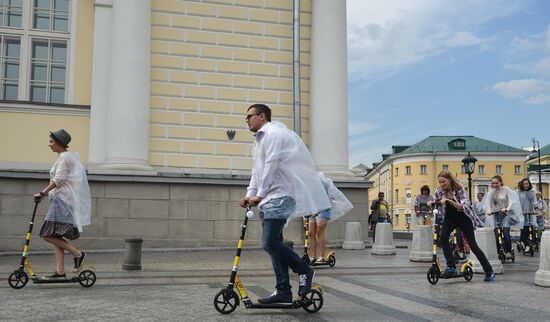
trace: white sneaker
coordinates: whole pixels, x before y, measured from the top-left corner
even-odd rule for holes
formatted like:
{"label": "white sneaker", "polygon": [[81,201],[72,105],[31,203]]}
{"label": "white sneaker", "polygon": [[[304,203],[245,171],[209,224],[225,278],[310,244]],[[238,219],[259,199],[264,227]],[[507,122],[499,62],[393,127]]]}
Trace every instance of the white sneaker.
{"label": "white sneaker", "polygon": [[316,261],[315,260],[315,264],[325,264],[326,262],[326,260],[322,257],[318,257]]}
{"label": "white sneaker", "polygon": [[511,252],[506,252],[505,256],[506,256],[507,259],[511,259],[512,255],[511,256]]}
{"label": "white sneaker", "polygon": [[528,253],[531,251],[531,246],[529,245],[525,247],[525,251],[523,252]]}

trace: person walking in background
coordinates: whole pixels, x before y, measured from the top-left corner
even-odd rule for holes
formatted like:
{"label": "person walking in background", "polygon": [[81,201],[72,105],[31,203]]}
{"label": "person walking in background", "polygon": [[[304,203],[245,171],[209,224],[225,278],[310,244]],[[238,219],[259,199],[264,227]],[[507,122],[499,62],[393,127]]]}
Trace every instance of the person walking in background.
{"label": "person walking in background", "polygon": [[56,264],[56,272],[47,278],[66,278],[64,263],[64,252],[68,250],[74,257],[74,270],[78,271],[82,266],[85,259],[86,253],[74,247],[66,240],[75,240],[79,238],[82,231],[82,227],[90,224],[91,204],[91,197],[84,166],[80,163],[78,153],[67,151],[71,136],[64,129],[54,132],[50,132],[49,146],[51,151],[58,154],[58,158],[50,170],[50,180],[48,185],[38,193],[33,196],[35,202],[39,203],[45,195],[49,197],[50,205],[43,225],[40,231],[40,236],[47,242],[53,245]]}
{"label": "person walking in background", "polygon": [[476,226],[481,226],[482,222],[474,213],[472,209],[465,190],[457,181],[449,171],[443,171],[438,174],[438,181],[440,185],[435,191],[434,202],[427,203],[430,207],[436,205],[443,219],[441,238],[442,246],[447,263],[447,267],[444,274],[450,276],[456,274],[456,264],[449,241],[450,234],[455,228],[460,228],[468,241],[472,252],[476,255],[486,275],[484,281],[491,282],[495,280],[495,276],[492,268],[486,256],[476,243],[474,231]]}
{"label": "person walking in background", "polygon": [[430,189],[427,185],[423,185],[420,190],[421,193],[415,197],[414,205],[415,215],[416,213],[415,220],[415,225],[427,225],[432,226],[433,218],[433,212],[431,208],[426,204],[430,201],[434,201],[433,197],[430,193]]}
{"label": "person walking in background", "polygon": [[546,203],[542,198],[542,193],[537,191],[536,195],[537,199],[535,206],[535,211],[538,229],[538,241],[540,244],[542,235],[545,229],[545,218],[546,214],[548,211],[548,207]]}
{"label": "person walking in background", "polygon": [[482,202],[484,197],[484,193],[482,192],[478,192],[477,195],[477,199],[478,200],[474,201],[473,208],[475,214],[479,217],[481,221],[485,224],[486,219],[486,215],[485,211],[482,206]]}
{"label": "person walking in background", "polygon": [[370,218],[371,229],[373,230],[373,243],[375,240],[376,225],[379,223],[388,223],[388,211],[389,207],[387,202],[384,199],[384,192],[378,192],[378,199],[373,201],[370,208],[372,212]]}
{"label": "person walking in background", "polygon": [[519,247],[526,253],[530,252],[530,248],[534,245],[530,245],[529,234],[529,226],[532,225],[535,230],[537,227],[536,219],[534,214],[535,210],[535,206],[537,202],[536,197],[536,192],[533,188],[532,184],[528,178],[524,178],[518,183],[518,187],[516,191],[518,194],[524,218],[524,224],[521,230],[520,241]]}

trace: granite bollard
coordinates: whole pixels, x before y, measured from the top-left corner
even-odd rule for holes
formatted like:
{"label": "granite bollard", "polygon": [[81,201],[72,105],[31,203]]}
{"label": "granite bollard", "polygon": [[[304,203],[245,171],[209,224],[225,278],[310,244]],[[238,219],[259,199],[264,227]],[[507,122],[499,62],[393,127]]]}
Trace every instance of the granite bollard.
{"label": "granite bollard", "polygon": [[342,247],[342,249],[356,250],[361,249],[365,249],[365,244],[362,237],[361,224],[360,222],[346,222],[344,241]]}
{"label": "granite bollard", "polygon": [[412,249],[409,256],[409,260],[413,262],[431,262],[433,258],[433,232],[431,226],[425,225],[417,225],[413,233],[412,245]]}
{"label": "granite bollard", "polygon": [[129,271],[141,270],[141,259],[143,239],[141,238],[130,238],[125,240],[126,244],[125,251],[124,261],[122,265],[122,270]]}
{"label": "granite bollard", "polygon": [[371,253],[374,255],[396,255],[395,247],[393,243],[393,236],[392,227],[390,223],[379,223],[376,225],[375,236],[375,241]]}
{"label": "granite bollard", "polygon": [[[502,262],[498,259],[498,255],[496,247],[496,239],[493,228],[487,227],[483,227],[475,229],[475,238],[477,243],[479,247],[483,252],[489,261],[492,267],[495,274],[503,274],[504,272]],[[472,252],[472,264],[474,273],[484,273],[483,269],[479,261]]]}
{"label": "granite bollard", "polygon": [[550,231],[545,231],[542,235],[540,249],[540,261],[539,268],[535,275],[535,284],[539,286],[550,287]]}

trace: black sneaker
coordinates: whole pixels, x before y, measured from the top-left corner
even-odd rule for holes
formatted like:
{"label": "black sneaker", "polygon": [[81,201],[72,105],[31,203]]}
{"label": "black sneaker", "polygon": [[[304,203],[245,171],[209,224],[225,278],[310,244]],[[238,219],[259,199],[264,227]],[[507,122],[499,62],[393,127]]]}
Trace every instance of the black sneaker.
{"label": "black sneaker", "polygon": [[86,255],[86,253],[82,251],[80,257],[77,257],[73,258],[74,262],[74,270],[77,271],[81,268],[85,259]]}
{"label": "black sneaker", "polygon": [[304,273],[306,274],[299,275],[299,289],[298,294],[299,296],[303,296],[307,294],[310,290],[311,288],[314,275],[315,275],[314,270],[308,267],[308,272]]}
{"label": "black sneaker", "polygon": [[56,272],[55,273],[51,275],[46,277],[46,279],[53,279],[66,278],[66,274],[65,273],[61,274],[60,274]]}
{"label": "black sneaker", "polygon": [[284,303],[284,304],[288,303],[292,303],[292,294],[290,293],[281,293],[277,291],[276,291],[266,298],[264,298],[258,299],[258,303],[261,304],[269,304]]}

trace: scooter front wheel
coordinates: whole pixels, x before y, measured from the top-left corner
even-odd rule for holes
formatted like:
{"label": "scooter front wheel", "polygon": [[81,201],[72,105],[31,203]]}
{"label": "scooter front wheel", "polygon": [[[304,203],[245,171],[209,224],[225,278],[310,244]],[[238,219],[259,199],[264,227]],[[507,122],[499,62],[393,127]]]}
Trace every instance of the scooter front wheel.
{"label": "scooter front wheel", "polygon": [[11,287],[15,289],[20,289],[24,287],[28,283],[29,279],[28,274],[25,272],[20,270],[16,270],[10,274],[9,279],[8,277],[8,282]]}
{"label": "scooter front wheel", "polygon": [[322,307],[324,302],[323,296],[321,291],[315,289],[311,289],[310,292],[305,295],[303,299],[304,303],[303,308],[306,312],[310,313],[314,313],[319,311]]}
{"label": "scooter front wheel", "polygon": [[330,267],[334,267],[336,263],[336,259],[334,255],[330,255],[332,256],[329,256],[328,260],[328,264]]}
{"label": "scooter front wheel", "polygon": [[214,305],[216,310],[220,313],[224,314],[228,314],[234,311],[239,304],[238,295],[234,291],[226,289],[221,289],[216,295],[214,299]]}
{"label": "scooter front wheel", "polygon": [[427,279],[430,284],[435,285],[436,285],[439,280],[440,276],[440,273],[438,268],[434,266],[433,266],[428,270],[427,275]]}
{"label": "scooter front wheel", "polygon": [[90,287],[94,285],[96,281],[96,275],[93,271],[88,269],[89,270],[84,270],[80,273],[78,277],[78,281],[80,285],[86,288]]}
{"label": "scooter front wheel", "polygon": [[471,281],[473,277],[474,273],[472,267],[468,265],[465,269],[463,275],[464,279],[467,281]]}

